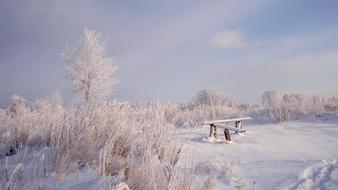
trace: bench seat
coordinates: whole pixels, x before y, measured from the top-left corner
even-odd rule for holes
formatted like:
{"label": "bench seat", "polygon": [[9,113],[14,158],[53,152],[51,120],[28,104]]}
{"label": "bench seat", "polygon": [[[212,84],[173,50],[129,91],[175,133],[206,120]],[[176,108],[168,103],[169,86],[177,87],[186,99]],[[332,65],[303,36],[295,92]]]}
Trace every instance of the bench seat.
{"label": "bench seat", "polygon": [[[253,118],[249,117],[243,117],[241,118],[237,118],[221,120],[206,121],[201,124],[210,126],[210,132],[209,136],[210,138],[213,134],[216,139],[217,133],[217,128],[220,128],[224,130],[224,134],[226,142],[227,141],[231,141],[230,132],[230,131],[234,131],[236,134],[246,132],[243,128],[242,122],[245,120],[249,120]],[[233,123],[234,121],[235,125],[236,126],[225,125],[228,123]]]}

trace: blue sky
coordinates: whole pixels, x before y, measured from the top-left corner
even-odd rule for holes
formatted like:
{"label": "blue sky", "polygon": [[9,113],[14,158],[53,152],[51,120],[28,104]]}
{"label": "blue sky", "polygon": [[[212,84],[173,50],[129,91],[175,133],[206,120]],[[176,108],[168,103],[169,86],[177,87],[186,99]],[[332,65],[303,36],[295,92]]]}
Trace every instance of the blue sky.
{"label": "blue sky", "polygon": [[118,74],[120,81],[112,96],[124,100],[152,100],[157,99],[179,101],[190,100],[200,89],[213,89],[223,94],[236,97],[243,101],[256,101],[265,90],[276,89],[286,93],[291,92],[310,94],[321,94],[338,95],[338,2],[333,0],[321,1],[310,0],[284,1],[259,0],[241,1],[200,1],[196,0],[186,1],[137,1],[129,0],[111,1],[67,0],[53,1],[33,0],[27,1],[1,0],[0,12],[0,105],[5,105],[12,94],[22,95],[29,100],[43,97],[57,88],[67,102],[72,99],[70,83],[65,77],[61,55],[67,45],[72,48],[80,38],[85,26],[102,33],[107,45],[107,55],[113,57],[119,67]]}

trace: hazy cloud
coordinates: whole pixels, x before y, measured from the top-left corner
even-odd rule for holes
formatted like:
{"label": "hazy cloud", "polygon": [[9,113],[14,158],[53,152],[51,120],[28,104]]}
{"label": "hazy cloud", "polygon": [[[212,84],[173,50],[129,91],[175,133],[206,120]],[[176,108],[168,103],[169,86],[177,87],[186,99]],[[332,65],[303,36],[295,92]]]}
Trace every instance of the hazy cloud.
{"label": "hazy cloud", "polygon": [[223,31],[218,33],[212,37],[211,42],[211,43],[215,48],[220,49],[231,49],[242,48],[247,47],[248,43],[247,41],[246,43],[243,33],[237,30],[225,30]]}

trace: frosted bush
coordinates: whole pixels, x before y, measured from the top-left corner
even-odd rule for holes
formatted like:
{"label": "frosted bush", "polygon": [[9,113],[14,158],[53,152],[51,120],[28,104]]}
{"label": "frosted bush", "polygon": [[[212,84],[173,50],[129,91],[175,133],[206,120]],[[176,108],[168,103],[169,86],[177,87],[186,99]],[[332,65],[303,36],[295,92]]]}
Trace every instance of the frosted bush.
{"label": "frosted bush", "polygon": [[312,115],[316,117],[322,117],[325,113],[326,115],[325,110],[326,99],[327,98],[316,95],[318,96],[312,96],[305,98],[304,108],[305,112]]}
{"label": "frosted bush", "polygon": [[222,105],[216,105],[212,106],[206,105],[198,105],[200,106],[195,106],[191,109],[183,109],[177,110],[176,114],[171,121],[175,126],[180,127],[196,127],[200,126],[202,122],[207,120],[224,119],[239,116],[240,114],[237,107],[229,107]]}
{"label": "frosted bush", "polygon": [[295,119],[299,120],[305,116],[313,117],[317,119],[325,120],[327,116],[336,114],[337,117],[338,109],[338,97],[333,97],[327,98],[323,96],[305,96],[301,94],[297,94],[293,93],[289,94],[284,94],[280,99],[281,95],[277,92],[279,91],[267,91],[262,95],[261,108],[256,109],[258,114],[256,114],[256,118],[266,121],[278,122],[282,121],[286,121]]}
{"label": "frosted bush", "polygon": [[0,155],[10,155],[15,153],[17,149],[25,143],[28,139],[29,135],[26,130],[29,130],[29,127],[26,127],[31,121],[32,116],[30,108],[27,106],[27,102],[24,98],[17,95],[13,95],[8,106],[4,110],[1,117],[2,121],[0,121],[1,125],[0,127],[1,135],[0,141],[1,145],[1,149]]}
{"label": "frosted bush", "polygon": [[64,176],[74,171],[74,167],[79,169],[85,166],[96,168],[101,176],[112,176],[117,180],[113,182],[111,187],[125,181],[132,189],[165,189],[172,187],[171,189],[182,189],[183,180],[187,179],[179,173],[178,161],[181,159],[180,154],[182,144],[174,133],[173,125],[168,122],[169,117],[168,110],[176,107],[170,104],[155,102],[146,102],[135,104],[130,102],[110,101],[102,101],[84,106],[71,105],[66,107],[62,106],[54,95],[28,104],[11,104],[5,109],[7,110],[14,106],[26,109],[25,114],[12,114],[17,112],[2,111],[1,122],[1,156],[8,154],[11,149],[16,150],[10,154],[30,148],[40,149],[44,147],[49,147],[51,151],[51,170],[60,176]]}
{"label": "frosted bush", "polygon": [[10,102],[7,108],[7,111],[10,117],[14,118],[15,117],[19,118],[22,117],[30,111],[28,107],[26,106],[27,102],[23,97],[16,95],[12,95],[11,98]]}
{"label": "frosted bush", "polygon": [[112,189],[115,190],[130,190],[127,184],[123,183],[118,184],[115,188]]}
{"label": "frosted bush", "polygon": [[338,97],[335,96],[333,97],[328,98],[328,99],[325,105],[325,111],[329,112],[330,113],[338,113]]}
{"label": "frosted bush", "polygon": [[196,127],[200,126],[202,122],[206,120],[223,119],[232,117],[240,115],[238,107],[236,103],[232,98],[220,95],[212,91],[208,90],[199,91],[193,101],[185,104],[176,105],[175,109],[172,109],[171,114],[170,120],[175,126],[180,127]]}

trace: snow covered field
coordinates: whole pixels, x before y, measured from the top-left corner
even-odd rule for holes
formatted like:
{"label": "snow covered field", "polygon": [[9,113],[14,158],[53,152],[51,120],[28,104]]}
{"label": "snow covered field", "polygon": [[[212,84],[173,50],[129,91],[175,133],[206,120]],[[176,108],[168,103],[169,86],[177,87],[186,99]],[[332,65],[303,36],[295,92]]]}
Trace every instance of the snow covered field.
{"label": "snow covered field", "polygon": [[[205,180],[206,176],[211,175],[215,176],[216,184],[215,189],[255,189],[271,189],[338,189],[338,122],[287,122],[278,124],[246,124],[247,131],[245,135],[232,135],[232,142],[227,144],[223,142],[208,142],[203,138],[209,135],[209,128],[204,127],[182,130],[182,136],[188,149],[194,154],[195,172],[197,176],[197,181]],[[224,138],[220,130],[218,138]]]}
{"label": "snow covered field", "polygon": [[[274,102],[274,94],[268,93],[261,106],[236,104],[226,97],[200,93],[194,101],[184,104],[153,102],[134,103],[126,101],[105,101],[85,106],[61,105],[56,95],[32,102],[27,102],[21,97],[15,95],[9,105],[0,111],[0,188],[8,190],[24,189],[55,190],[61,189],[68,190],[120,190],[124,187],[137,190],[150,189],[186,190],[241,189],[338,189],[338,97],[314,101],[319,98],[305,97],[298,95],[285,95],[282,101]],[[208,139],[209,127],[201,125],[204,121],[239,117],[250,116],[254,119],[244,122],[245,134],[231,134],[232,142],[224,142],[223,132],[219,130],[217,139]]]}
{"label": "snow covered field", "polygon": [[[201,127],[181,129],[177,128],[184,143],[183,155],[192,159],[193,177],[192,187],[200,189],[205,180],[211,176],[215,182],[215,189],[306,189],[327,189],[331,190],[338,189],[338,121],[328,122],[298,122],[294,121],[275,124],[261,124],[253,122],[245,123],[246,134],[237,135],[232,133],[232,142],[225,144],[222,130],[218,132],[219,141],[206,140],[209,133],[209,127]],[[26,150],[8,158],[8,169],[12,174],[15,167],[20,167],[21,159],[26,172],[22,175],[31,175],[31,181],[22,186],[26,189],[38,187],[45,189],[73,189],[77,190],[108,189],[112,181],[117,180],[110,176],[99,176],[97,172],[91,168],[86,166],[80,169],[75,166],[73,171],[65,176],[61,176],[52,173],[42,178],[43,164],[48,168],[50,163],[46,163],[42,155],[48,156],[50,149],[43,149],[39,152]],[[6,159],[2,158],[0,162],[3,170]],[[15,181],[18,186],[19,181]]]}

